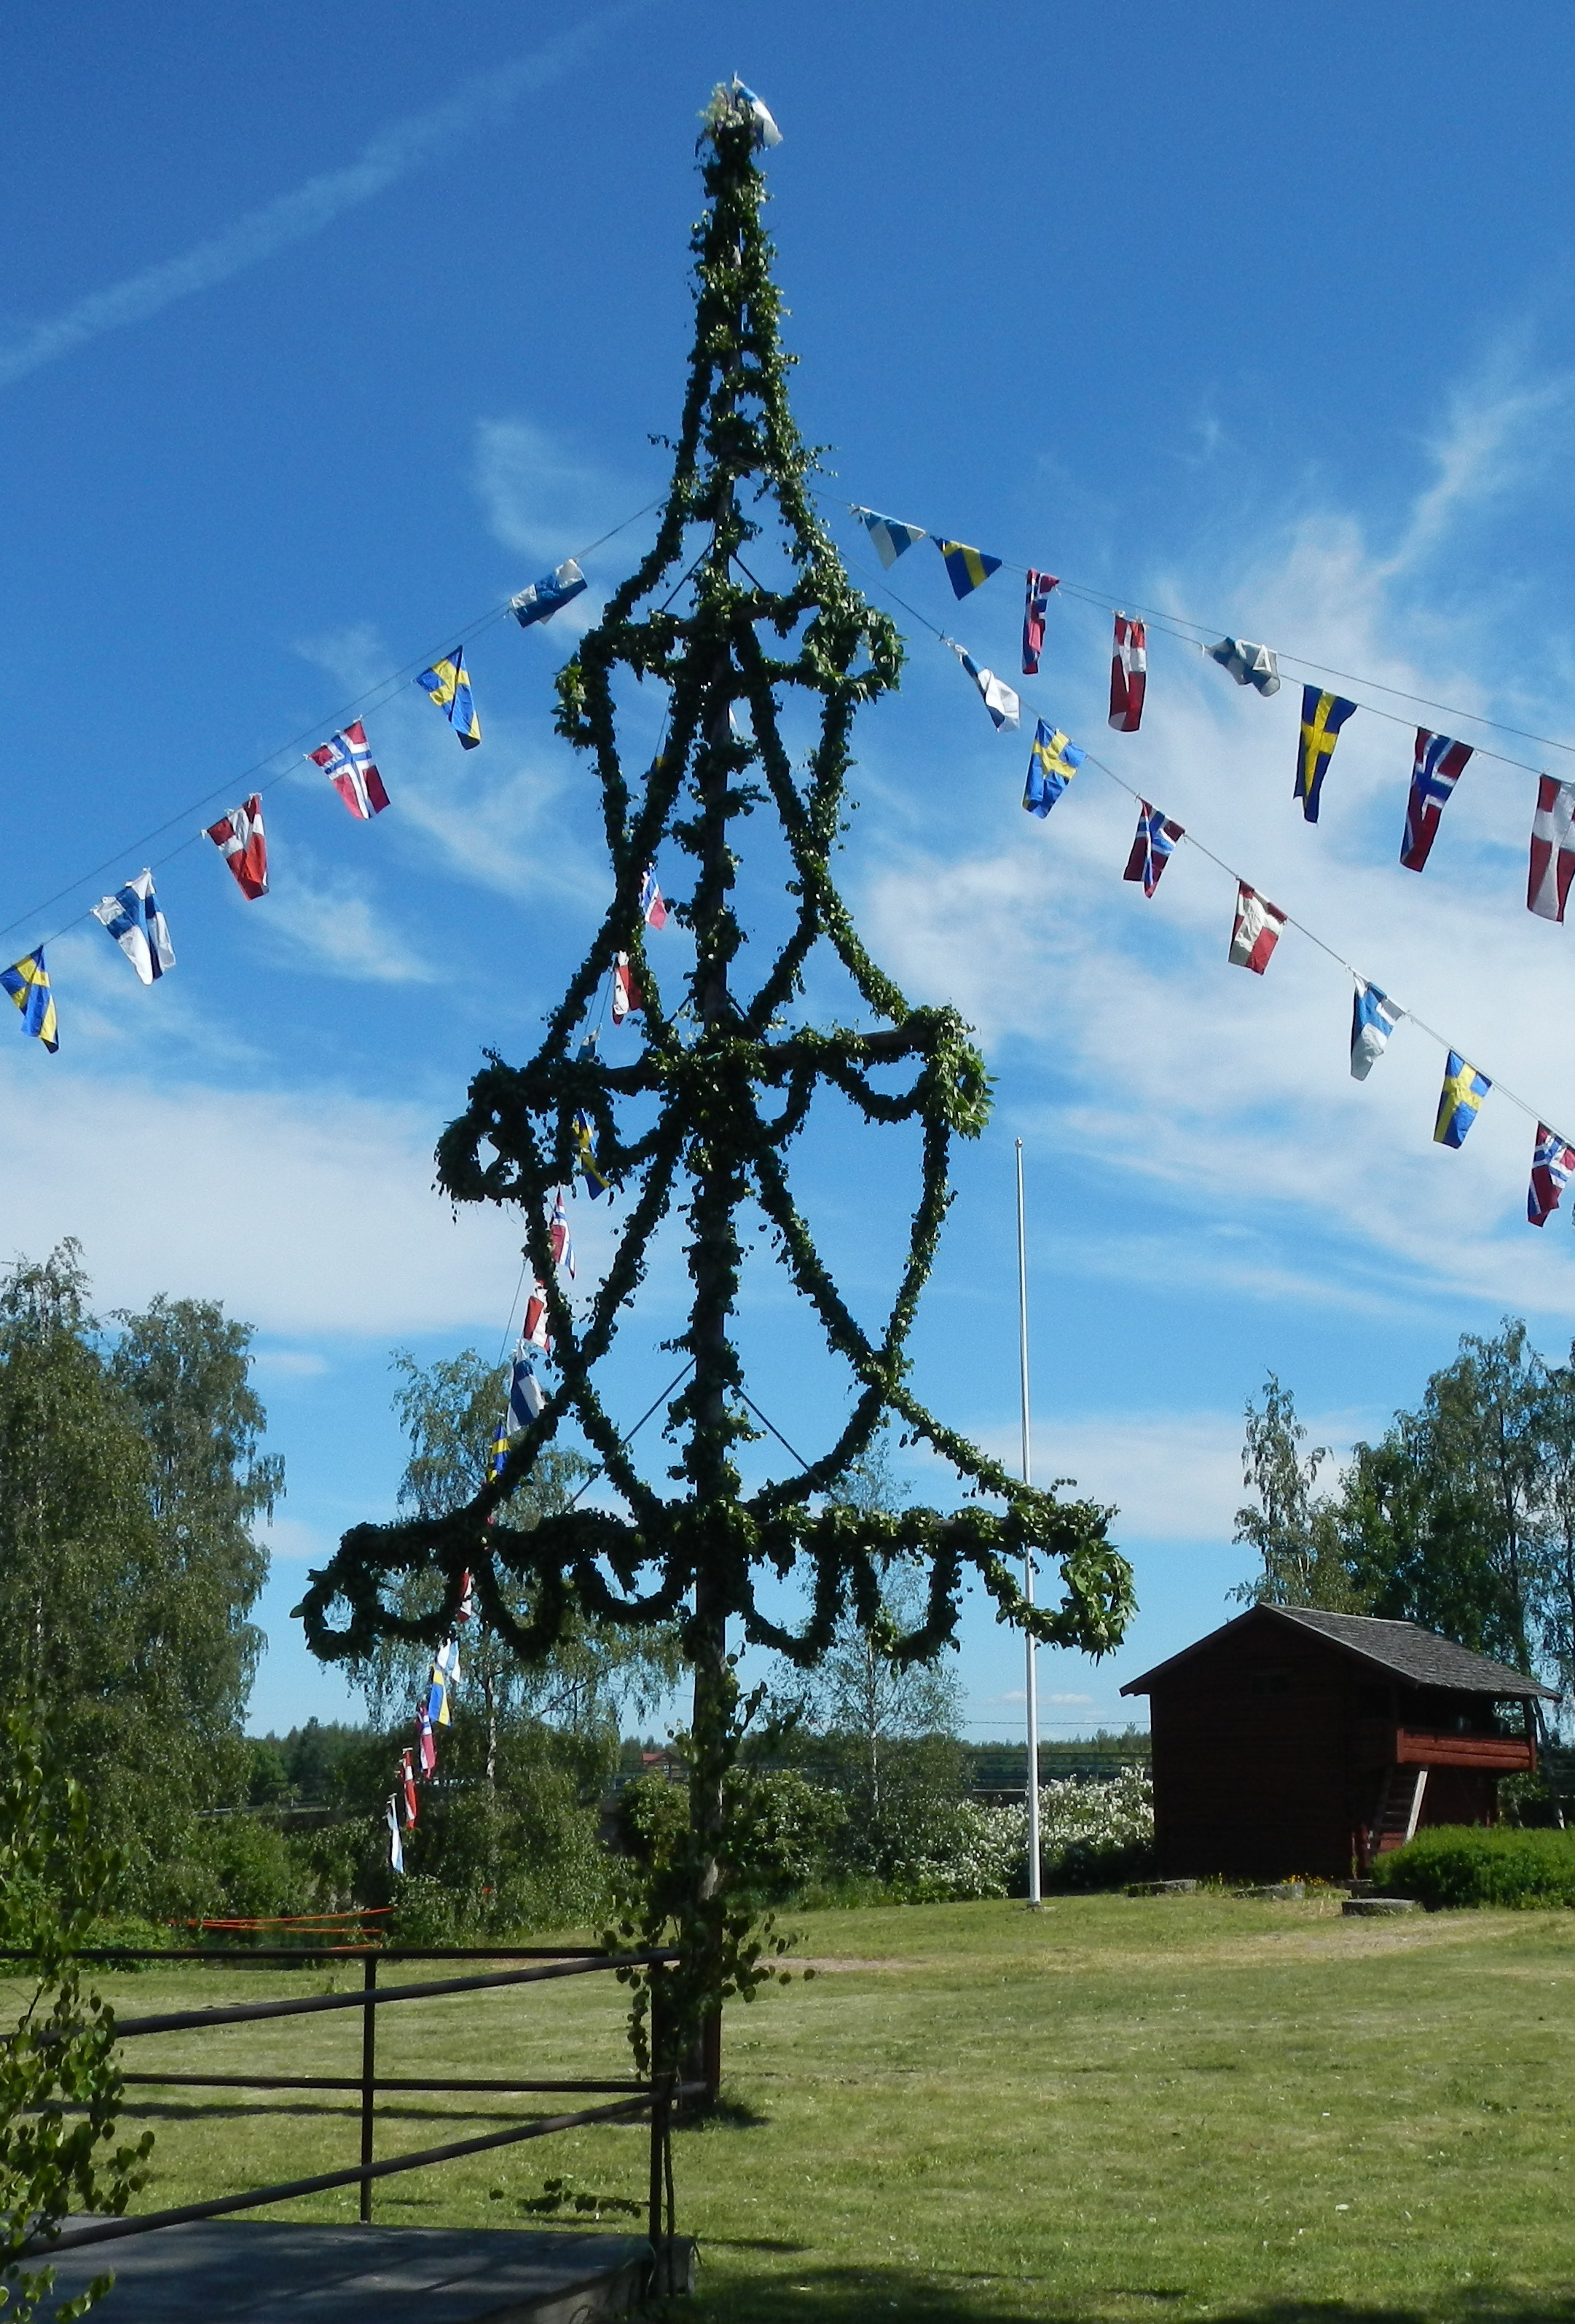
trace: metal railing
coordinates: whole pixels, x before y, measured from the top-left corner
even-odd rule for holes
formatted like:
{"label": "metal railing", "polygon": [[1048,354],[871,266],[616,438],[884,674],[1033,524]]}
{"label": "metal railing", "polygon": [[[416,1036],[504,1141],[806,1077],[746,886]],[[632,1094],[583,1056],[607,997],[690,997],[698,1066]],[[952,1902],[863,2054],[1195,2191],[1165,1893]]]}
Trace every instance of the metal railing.
{"label": "metal railing", "polygon": [[[548,1982],[586,1974],[641,1969],[655,1973],[679,1961],[677,1950],[656,1948],[612,1955],[599,1949],[479,1947],[354,1951],[363,1965],[363,1989],[116,2018],[115,2041],[355,2009],[362,2012],[362,2060],[359,2076],[193,2073],[175,2071],[124,2072],[126,2086],[356,2092],[360,2095],[360,2160],[355,2165],[165,2209],[64,2227],[38,2247],[51,2254],[359,2185],[359,2221],[372,2224],[372,2183],[380,2179],[591,2125],[650,2117],[648,2209],[650,2246],[659,2262],[674,2229],[669,2126],[674,2107],[707,2087],[668,2074],[652,2079],[425,2078],[378,2076],[376,2063],[378,2010],[391,2006],[446,1996]],[[373,2160],[377,2095],[382,2092],[617,2095],[612,2103],[545,2117],[380,2161]],[[249,1968],[286,1964],[298,1969],[326,1960],[345,1961],[348,1948],[295,1946],[222,1950],[210,1947],[166,1950],[118,1948],[88,1950],[76,1958],[100,1966],[197,1961]],[[379,1969],[407,1961],[528,1961],[528,1966],[417,1983],[379,1985]],[[661,1978],[653,1975],[653,2015],[659,2001]],[[25,1957],[5,1950],[0,1962]]]}

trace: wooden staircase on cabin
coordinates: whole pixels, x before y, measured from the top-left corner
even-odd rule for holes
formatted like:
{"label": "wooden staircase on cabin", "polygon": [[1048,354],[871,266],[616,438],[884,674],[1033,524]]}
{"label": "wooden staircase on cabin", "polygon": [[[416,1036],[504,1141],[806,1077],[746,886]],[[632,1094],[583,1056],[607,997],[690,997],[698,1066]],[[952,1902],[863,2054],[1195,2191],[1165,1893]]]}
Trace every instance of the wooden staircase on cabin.
{"label": "wooden staircase on cabin", "polygon": [[1415,1835],[1429,1774],[1425,1766],[1395,1765],[1386,1771],[1371,1834],[1371,1853],[1375,1856],[1401,1848]]}

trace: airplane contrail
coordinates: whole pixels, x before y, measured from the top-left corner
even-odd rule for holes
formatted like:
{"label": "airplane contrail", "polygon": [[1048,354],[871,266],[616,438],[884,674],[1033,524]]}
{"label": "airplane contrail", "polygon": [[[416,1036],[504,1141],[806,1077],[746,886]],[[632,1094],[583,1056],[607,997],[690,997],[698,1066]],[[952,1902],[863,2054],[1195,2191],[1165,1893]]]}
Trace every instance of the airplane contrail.
{"label": "airplane contrail", "polygon": [[110,331],[146,319],[180,299],[221,283],[290,245],[321,230],[344,212],[370,199],[482,120],[503,113],[522,95],[559,78],[594,38],[609,26],[643,10],[639,5],[609,11],[490,73],[474,76],[439,106],[396,122],[375,135],[348,166],[316,176],[186,251],[78,300],[0,351],[0,386],[8,385]]}

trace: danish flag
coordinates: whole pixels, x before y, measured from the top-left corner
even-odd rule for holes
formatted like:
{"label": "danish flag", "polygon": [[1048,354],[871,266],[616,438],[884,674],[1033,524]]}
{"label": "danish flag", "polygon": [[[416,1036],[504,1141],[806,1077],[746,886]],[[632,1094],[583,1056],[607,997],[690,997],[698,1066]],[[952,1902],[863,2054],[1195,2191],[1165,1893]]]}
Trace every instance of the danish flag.
{"label": "danish flag", "polygon": [[619,952],[614,957],[611,1001],[611,1012],[614,1026],[622,1024],[627,1016],[642,1010],[640,991],[627,954]]}
{"label": "danish flag", "polygon": [[1115,613],[1109,724],[1115,730],[1126,733],[1138,732],[1145,698],[1147,664],[1145,623],[1119,611]]}
{"label": "danish flag", "polygon": [[543,1287],[539,1281],[534,1285],[526,1306],[521,1336],[522,1343],[538,1348],[544,1353],[550,1353],[550,1344],[546,1298]]}
{"label": "danish flag", "polygon": [[1562,923],[1575,862],[1575,786],[1545,775],[1540,778],[1538,798],[1532,831],[1527,899],[1528,908],[1534,913]]}
{"label": "danish flag", "polygon": [[245,896],[253,900],[268,892],[266,843],[260,795],[254,794],[206,831],[219,849]]}
{"label": "danish flag", "polygon": [[550,1249],[556,1267],[566,1269],[572,1280],[576,1275],[576,1259],[563,1190],[560,1186],[557,1191],[549,1224]]}

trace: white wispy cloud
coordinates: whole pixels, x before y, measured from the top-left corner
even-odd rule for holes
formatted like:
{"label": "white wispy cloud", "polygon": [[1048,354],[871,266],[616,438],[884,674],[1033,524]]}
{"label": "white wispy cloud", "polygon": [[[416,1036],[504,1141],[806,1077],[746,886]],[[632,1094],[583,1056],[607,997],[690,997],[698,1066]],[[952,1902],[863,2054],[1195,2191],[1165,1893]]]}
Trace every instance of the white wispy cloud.
{"label": "white wispy cloud", "polygon": [[299,844],[292,854],[290,878],[271,887],[268,917],[260,926],[270,948],[306,958],[328,973],[349,980],[390,983],[427,983],[438,982],[443,973],[408,915],[395,918],[366,883],[343,872],[316,876],[305,865]]}
{"label": "white wispy cloud", "polygon": [[443,103],[385,126],[345,168],[318,174],[181,253],[76,301],[31,327],[0,353],[0,386],[8,385],[114,330],[148,319],[177,301],[216,286],[323,229],[349,210],[364,204],[440,152],[505,114],[520,97],[550,85],[572,67],[594,38],[639,11],[628,5],[603,14],[493,70],[470,76]]}

